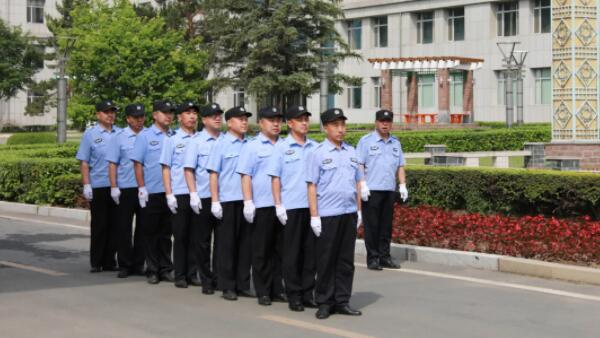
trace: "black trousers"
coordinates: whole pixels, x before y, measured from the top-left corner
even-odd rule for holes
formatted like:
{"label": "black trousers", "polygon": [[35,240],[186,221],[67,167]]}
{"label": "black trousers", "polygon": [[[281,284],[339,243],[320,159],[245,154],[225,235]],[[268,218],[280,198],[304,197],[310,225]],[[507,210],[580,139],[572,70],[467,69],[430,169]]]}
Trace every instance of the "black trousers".
{"label": "black trousers", "polygon": [[322,229],[321,233],[316,242],[317,268],[317,275],[315,291],[315,300],[320,305],[348,305],[352,290],[354,270],[354,255],[356,236],[356,231],[357,213],[350,213],[337,216],[321,217]]}
{"label": "black trousers", "polygon": [[315,242],[316,238],[310,226],[310,213],[308,208],[298,209],[287,210],[288,219],[283,231],[283,243],[285,243],[283,250],[282,270],[289,301],[314,300],[315,275],[316,270]]}
{"label": "black trousers", "polygon": [[252,225],[252,237],[251,241],[252,249],[252,275],[257,296],[275,296],[284,293],[283,281],[281,269],[282,253],[282,226],[276,216],[275,207],[265,207],[263,208],[257,208],[254,221]]}
{"label": "black trousers", "polygon": [[[217,281],[216,256],[217,246],[216,231],[219,221],[211,214],[211,198],[201,198],[202,208],[199,214],[195,214],[192,210],[192,227],[197,229],[198,235],[190,239],[195,242],[190,244],[190,250],[194,251],[193,255],[198,258],[195,264],[189,267],[194,274],[198,272],[203,285],[208,286],[215,286]],[[213,247],[213,236],[214,238],[214,250]]]}
{"label": "black trousers", "polygon": [[175,277],[176,280],[188,280],[197,276],[196,275],[200,259],[198,252],[199,250],[195,246],[198,244],[200,235],[200,225],[194,224],[193,219],[194,213],[190,206],[190,198],[188,193],[184,195],[176,195],[177,203],[177,213],[172,215],[173,239],[174,237],[173,252],[173,258]]}
{"label": "black trousers", "polygon": [[390,248],[392,228],[393,210],[395,199],[395,192],[391,191],[372,191],[368,201],[363,203],[363,221],[365,228],[364,237],[365,235],[365,244],[367,252],[367,263],[377,262],[381,259],[386,259],[390,258]]}
{"label": "black trousers", "polygon": [[243,213],[243,201],[222,202],[223,214],[223,218],[220,225],[217,228],[217,254],[218,288],[221,290],[233,290],[242,291],[250,289],[251,247],[251,228],[244,218]]}
{"label": "black trousers", "polygon": [[[145,258],[141,225],[141,209],[139,204],[137,188],[125,188],[121,190],[120,203],[116,206],[118,235],[118,248],[117,246],[119,268],[126,269],[133,271],[143,271]],[[136,222],[135,231],[133,233],[133,222],[134,214]]]}
{"label": "black trousers", "polygon": [[110,187],[105,187],[101,188],[92,188],[93,198],[90,204],[91,223],[90,256],[90,263],[92,267],[115,268],[117,265],[115,257],[117,246],[117,229],[116,206],[110,195]]}
{"label": "black trousers", "polygon": [[167,205],[165,193],[149,194],[149,200],[146,207],[142,209],[142,224],[146,255],[147,274],[161,274],[166,272],[170,272],[173,268],[171,257],[172,242],[171,237],[172,233],[171,226],[171,213]]}

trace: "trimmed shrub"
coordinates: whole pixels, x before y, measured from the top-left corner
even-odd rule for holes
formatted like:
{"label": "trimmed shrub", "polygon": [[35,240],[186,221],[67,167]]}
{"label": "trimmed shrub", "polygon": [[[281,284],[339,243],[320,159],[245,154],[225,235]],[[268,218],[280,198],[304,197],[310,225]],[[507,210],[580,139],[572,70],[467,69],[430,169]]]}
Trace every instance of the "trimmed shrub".
{"label": "trimmed shrub", "polygon": [[52,143],[56,143],[56,133],[50,132],[34,132],[30,133],[17,133],[10,136],[7,141],[7,145],[32,144]]}

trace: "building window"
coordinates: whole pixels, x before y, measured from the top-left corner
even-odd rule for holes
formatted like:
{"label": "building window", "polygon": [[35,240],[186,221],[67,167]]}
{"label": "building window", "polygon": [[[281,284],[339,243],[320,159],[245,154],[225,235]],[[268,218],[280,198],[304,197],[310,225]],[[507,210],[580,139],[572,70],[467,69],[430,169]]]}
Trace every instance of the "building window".
{"label": "building window", "polygon": [[420,13],[417,13],[417,43],[422,44],[429,44],[433,42],[433,27],[434,23],[433,18],[433,12],[424,12]]}
{"label": "building window", "polygon": [[45,0],[27,0],[27,23],[44,23],[44,8]]}
{"label": "building window", "polygon": [[28,89],[27,92],[27,105],[31,105],[32,104],[37,100],[41,99],[45,96],[44,95],[43,93],[36,92],[30,89]]}
{"label": "building window", "polygon": [[535,81],[535,104],[550,104],[551,102],[552,91],[551,90],[551,72],[550,68],[533,69]]}
{"label": "building window", "polygon": [[348,107],[358,109],[362,108],[362,87],[360,86],[350,86],[352,87],[348,87]]}
{"label": "building window", "polygon": [[245,97],[244,88],[240,87],[235,87],[234,90],[234,106],[244,106],[245,104]]}
{"label": "building window", "polygon": [[463,98],[463,73],[452,73],[449,78],[450,82],[449,84],[450,88],[450,107],[460,107],[462,110]]}
{"label": "building window", "polygon": [[381,106],[381,82],[379,77],[372,77],[373,89],[373,97],[374,99],[373,104],[375,108],[380,108]]}
{"label": "building window", "polygon": [[534,26],[535,24],[534,31],[536,33],[549,33],[551,29],[551,0],[536,0],[534,8]]}
{"label": "building window", "polygon": [[362,24],[360,19],[355,19],[347,21],[347,35],[349,47],[352,49],[361,49],[361,40],[362,28]]}
{"label": "building window", "polygon": [[45,47],[41,45],[33,45],[33,47],[37,50],[38,56],[32,60],[33,65],[39,70],[43,69],[44,67],[44,63]]}
{"label": "building window", "polygon": [[[497,100],[498,105],[505,105],[506,99],[506,80],[504,71],[496,71],[496,76],[498,81],[498,85]],[[516,79],[512,78],[513,101],[513,105],[516,105],[517,95],[516,96],[517,90],[517,84]]]}
{"label": "building window", "polygon": [[419,108],[430,109],[434,109],[435,93],[434,91],[435,87],[435,74],[418,74],[418,98]]}
{"label": "building window", "polygon": [[448,37],[449,41],[463,41],[465,34],[465,25],[464,8],[455,8],[449,10],[448,15],[448,23],[449,33]]}
{"label": "building window", "polygon": [[382,17],[377,17],[373,19],[374,39],[374,47],[387,47],[388,43],[388,19],[386,15]]}
{"label": "building window", "polygon": [[511,2],[498,3],[497,18],[497,36],[514,36],[518,34],[518,1],[511,1]]}

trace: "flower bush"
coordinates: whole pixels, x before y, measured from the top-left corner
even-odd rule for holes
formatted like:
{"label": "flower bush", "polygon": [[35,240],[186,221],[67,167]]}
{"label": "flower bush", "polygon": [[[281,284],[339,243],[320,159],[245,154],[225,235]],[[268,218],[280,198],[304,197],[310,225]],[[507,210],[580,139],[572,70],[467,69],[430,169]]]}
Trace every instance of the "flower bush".
{"label": "flower bush", "polygon": [[394,211],[392,241],[398,243],[496,254],[558,262],[567,262],[588,265],[600,265],[600,221],[594,221],[587,216],[565,219],[540,216],[527,216],[519,217],[450,211],[430,206],[409,207],[397,205]]}

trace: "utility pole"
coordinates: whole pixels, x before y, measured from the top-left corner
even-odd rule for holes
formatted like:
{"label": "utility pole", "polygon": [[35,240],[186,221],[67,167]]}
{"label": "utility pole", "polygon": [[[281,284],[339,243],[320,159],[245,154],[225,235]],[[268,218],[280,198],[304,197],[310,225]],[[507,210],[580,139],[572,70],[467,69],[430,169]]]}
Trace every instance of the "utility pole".
{"label": "utility pole", "polygon": [[67,103],[68,98],[67,93],[67,83],[68,77],[66,74],[66,63],[68,59],[67,53],[76,40],[72,37],[59,37],[59,39],[68,39],[67,44],[62,55],[57,44],[57,48],[58,60],[57,87],[57,144],[65,144],[67,137]]}
{"label": "utility pole", "polygon": [[[513,101],[513,79],[516,81],[517,93],[516,92],[517,124],[522,125],[524,121],[523,110],[523,67],[528,51],[515,50],[516,45],[521,43],[519,42],[499,42],[497,45],[503,55],[503,67],[506,69],[502,72],[505,78],[505,98],[506,120],[507,127],[511,128],[514,121],[514,108],[515,104]],[[505,50],[502,46],[510,46]]]}

